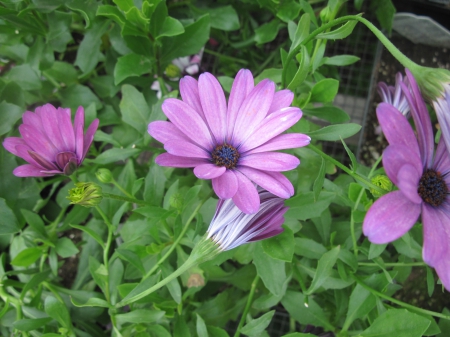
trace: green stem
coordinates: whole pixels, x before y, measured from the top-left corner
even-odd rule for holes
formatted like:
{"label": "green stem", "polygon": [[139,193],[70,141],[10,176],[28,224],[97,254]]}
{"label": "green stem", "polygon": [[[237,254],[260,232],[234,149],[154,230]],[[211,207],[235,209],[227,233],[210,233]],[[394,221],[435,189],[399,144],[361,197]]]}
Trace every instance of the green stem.
{"label": "green stem", "polygon": [[[409,263],[384,263],[382,264],[386,267],[415,267],[415,266],[419,267],[423,267],[428,266],[423,262],[413,262]],[[358,265],[361,266],[375,266],[373,267],[379,266],[379,264],[366,262],[359,262]]]}
{"label": "green stem", "polygon": [[158,80],[160,87],[161,93],[162,91],[162,96],[166,96],[169,92],[168,91],[165,83],[163,78],[159,76],[158,76],[157,80]]}
{"label": "green stem", "polygon": [[448,320],[450,320],[450,316],[424,309],[419,308],[386,295],[372,288],[366,284],[356,276],[353,274],[350,276],[359,284],[364,288],[369,291],[373,294],[384,299],[401,306],[412,311],[423,314],[441,318]]}
{"label": "green stem", "polygon": [[119,200],[127,202],[134,203],[140,205],[150,205],[150,203],[146,202],[147,201],[137,199],[132,197],[129,197],[121,196],[109,193],[102,193],[103,197],[106,198],[110,199]]}
{"label": "green stem", "polygon": [[358,248],[357,241],[355,233],[355,224],[354,219],[353,212],[357,210],[358,207],[362,197],[366,190],[362,189],[361,190],[356,201],[351,214],[350,224],[351,228],[351,232],[352,240],[353,244],[354,254],[357,259],[358,255]]}
{"label": "green stem", "polygon": [[341,169],[352,177],[357,181],[362,183],[367,186],[377,191],[383,195],[387,193],[387,191],[373,184],[367,179],[352,171],[344,165],[330,156],[329,156],[315,146],[309,143],[308,148],[312,150],[318,154],[323,158],[329,161]]}
{"label": "green stem", "polygon": [[134,198],[132,197],[134,196],[129,193],[113,179],[111,183],[116,187],[123,193],[128,197],[130,198]]}
{"label": "green stem", "polygon": [[252,303],[255,292],[259,279],[259,275],[257,274],[254,279],[252,283],[249,295],[247,301],[246,305],[243,312],[237,328],[234,337],[239,337],[240,335],[240,331],[244,324],[248,313]]}
{"label": "green stem", "polygon": [[233,57],[222,54],[208,49],[204,49],[204,52],[211,55],[228,60],[245,65],[249,64],[248,63],[248,61]]}

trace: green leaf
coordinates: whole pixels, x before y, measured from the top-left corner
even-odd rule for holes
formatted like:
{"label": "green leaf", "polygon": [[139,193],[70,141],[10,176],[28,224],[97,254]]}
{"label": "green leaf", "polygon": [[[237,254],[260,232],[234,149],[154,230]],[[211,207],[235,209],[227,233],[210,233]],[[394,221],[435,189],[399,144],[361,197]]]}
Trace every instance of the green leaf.
{"label": "green leaf", "polygon": [[145,182],[144,195],[143,193],[144,200],[156,206],[161,205],[161,202],[165,196],[165,184],[167,180],[165,174],[165,170],[160,166],[153,162],[150,164],[150,168],[146,177],[145,178]]}
{"label": "green leaf", "polygon": [[291,81],[288,86],[288,90],[293,90],[303,83],[303,82],[307,77],[309,73],[310,67],[310,59],[308,51],[306,47],[305,46],[301,46],[301,50],[300,54],[297,55],[297,59],[299,62],[299,67],[296,73]]}
{"label": "green leaf", "polygon": [[6,235],[13,234],[19,231],[20,230],[18,222],[16,217],[14,213],[8,206],[6,203],[5,199],[1,198],[0,199],[0,235]]}
{"label": "green leaf", "polygon": [[263,333],[270,323],[275,312],[275,310],[273,310],[266,313],[260,317],[256,319],[252,320],[243,327],[240,331],[242,333],[249,336],[258,336],[262,333]]}
{"label": "green leaf", "polygon": [[120,103],[120,108],[122,116],[122,120],[126,123],[134,128],[142,135],[147,134],[147,130],[150,117],[150,110],[148,105],[142,93],[141,93],[134,87],[130,85],[122,85],[122,99]]}
{"label": "green leaf", "polygon": [[20,300],[24,299],[28,291],[34,288],[39,286],[43,281],[47,280],[50,273],[50,269],[48,269],[44,271],[39,273],[34,274],[31,278],[26,284],[23,288],[20,296]]}
{"label": "green leaf", "polygon": [[63,327],[70,330],[72,329],[72,325],[71,320],[68,309],[64,303],[62,303],[52,296],[47,296],[45,300],[44,307],[45,312],[52,318],[56,320]]}
{"label": "green leaf", "polygon": [[387,31],[390,35],[392,31],[392,26],[395,13],[396,13],[396,9],[391,0],[380,0],[370,4],[373,10],[373,7],[377,8],[375,10],[376,16],[380,24],[383,29],[387,30]]}
{"label": "green leaf", "polygon": [[385,249],[387,245],[388,244],[377,244],[371,243],[370,245],[368,259],[373,259],[379,256]]}
{"label": "green leaf", "polygon": [[117,7],[109,5],[103,5],[98,7],[96,14],[98,16],[104,16],[109,18],[113,20],[117,23],[121,26],[122,28],[125,23],[126,19],[124,15]]}
{"label": "green leaf", "polygon": [[21,251],[11,262],[12,265],[17,266],[27,267],[32,264],[36,261],[42,256],[43,252],[41,248],[35,247],[31,247],[33,248],[27,248]]}
{"label": "green leaf", "polygon": [[64,84],[67,86],[69,86],[76,83],[78,79],[77,71],[73,65],[65,62],[56,61],[52,64],[51,68],[44,71],[44,74],[52,78],[56,81]]}
{"label": "green leaf", "polygon": [[358,22],[358,21],[354,20],[350,20],[339,28],[329,32],[321,33],[316,36],[316,39],[343,39],[350,35]]}
{"label": "green leaf", "polygon": [[74,225],[70,224],[71,227],[74,228],[78,229],[86,233],[92,237],[95,241],[99,243],[102,248],[104,247],[104,243],[103,240],[95,231],[88,227],[79,225]]}
{"label": "green leaf", "polygon": [[332,269],[336,262],[339,255],[340,249],[339,245],[323,255],[319,260],[316,272],[309,288],[305,293],[307,295],[313,294],[326,280],[331,274]]}
{"label": "green leaf", "polygon": [[351,161],[351,168],[353,172],[357,172],[356,171],[359,165],[358,164],[355,156],[351,150],[348,147],[342,138],[341,137],[341,141]]}
{"label": "green leaf", "polygon": [[338,91],[339,87],[339,81],[334,79],[328,78],[320,81],[313,86],[311,93],[311,102],[318,102],[325,103],[333,101]]}
{"label": "green leaf", "polygon": [[165,19],[163,24],[157,36],[157,39],[165,36],[169,37],[176,36],[181,34],[185,32],[183,25],[178,20],[173,18],[169,16],[168,15]]}
{"label": "green leaf", "polygon": [[225,31],[231,31],[238,30],[240,27],[239,18],[234,8],[230,5],[226,6],[208,9],[204,9],[209,13],[211,22],[211,27],[214,28]]}
{"label": "green leaf", "polygon": [[327,252],[327,249],[321,244],[311,239],[305,238],[300,238],[296,237],[295,240],[295,244],[294,251],[295,249],[295,254],[300,256],[304,256],[311,259],[318,259],[322,256]]}
{"label": "green leaf", "polygon": [[53,320],[52,319],[51,317],[44,317],[46,318],[26,319],[21,319],[17,321],[13,322],[13,327],[18,330],[27,332],[33,330],[35,330],[43,326]]}
{"label": "green leaf", "polygon": [[4,89],[0,91],[0,101],[3,101],[22,107],[23,111],[25,110],[25,99],[24,92],[18,84],[14,82],[9,82],[2,88]]}
{"label": "green leaf", "polygon": [[319,196],[316,202],[314,202],[314,192],[309,192],[300,194],[285,201],[286,205],[290,207],[288,211],[285,216],[289,218],[294,218],[300,220],[306,220],[312,218],[318,217],[324,210],[328,208],[330,204],[336,195],[333,193],[325,191],[322,191]]}
{"label": "green leaf", "polygon": [[431,323],[430,320],[424,317],[410,312],[405,309],[390,309],[374,320],[370,327],[362,332],[362,336],[367,337],[421,337],[428,328]]}
{"label": "green leaf", "polygon": [[97,164],[105,164],[112,163],[118,161],[122,161],[134,155],[138,154],[141,150],[137,148],[124,148],[126,149],[118,148],[112,148],[103,152],[93,160],[91,161]]}
{"label": "green leaf", "polygon": [[325,58],[325,64],[329,65],[342,66],[346,66],[355,63],[360,60],[360,58],[356,56],[352,55],[336,55],[338,56],[334,56]]}
{"label": "green leaf", "polygon": [[274,295],[278,297],[282,297],[285,290],[286,271],[285,273],[285,262],[273,258],[265,253],[260,244],[256,244],[253,259],[253,263],[256,267],[258,273],[267,289]]}
{"label": "green leaf", "polygon": [[123,314],[119,314],[115,316],[118,325],[121,325],[125,323],[135,323],[137,324],[142,323],[146,324],[159,321],[163,317],[166,311],[141,309],[137,309],[130,312]]}
{"label": "green leaf", "polygon": [[92,103],[95,103],[97,109],[102,109],[102,104],[96,95],[92,91],[89,87],[80,84],[76,84],[65,89],[61,90],[61,98],[62,106],[71,108],[72,111],[76,111],[76,110],[80,105],[84,106],[88,106]]}
{"label": "green leaf", "polygon": [[354,135],[360,131],[361,127],[359,124],[353,123],[347,123],[345,124],[339,124],[327,126],[320,129],[316,131],[310,132],[309,131],[308,135],[315,140],[336,141],[336,140],[348,138]]}
{"label": "green leaf", "polygon": [[70,33],[70,27],[72,20],[72,13],[68,13],[56,11],[53,11],[47,15],[47,20],[49,27],[49,31],[47,35],[47,43],[51,46],[53,50],[61,53],[65,51],[68,43],[72,41],[72,37]]}
{"label": "green leaf", "polygon": [[145,270],[142,264],[142,262],[138,255],[134,252],[133,251],[122,248],[118,248],[117,250],[116,248],[116,253],[124,260],[130,263],[135,267],[143,274],[145,274]]}
{"label": "green leaf", "polygon": [[27,90],[39,90],[42,86],[41,81],[36,72],[29,64],[19,65],[14,67],[9,71],[5,77],[21,86],[22,89]]}
{"label": "green leaf", "polygon": [[434,291],[435,286],[435,282],[432,270],[430,268],[426,267],[427,277],[427,289],[429,297],[432,297],[432,295]]}
{"label": "green leaf", "polygon": [[164,219],[166,218],[174,212],[170,211],[169,211],[159,207],[155,206],[145,206],[132,210],[135,212],[143,215],[147,218],[152,219]]}
{"label": "green leaf", "polygon": [[290,48],[290,52],[296,49],[303,41],[309,34],[310,26],[310,16],[307,12],[301,16],[301,17],[298,25],[293,36],[291,37],[292,43]]}
{"label": "green leaf", "polygon": [[209,335],[204,321],[198,313],[196,314],[197,318],[196,325],[196,329],[198,337],[208,337]]}
{"label": "green leaf", "polygon": [[257,44],[262,44],[267,43],[273,41],[276,37],[280,28],[283,26],[277,18],[276,18],[271,21],[262,25],[255,30],[255,40]]}
{"label": "green leaf", "polygon": [[351,119],[346,112],[339,108],[332,106],[328,107],[303,108],[302,111],[305,115],[312,116],[325,120],[333,124],[346,122]]}
{"label": "green leaf", "polygon": [[265,253],[275,259],[288,262],[291,262],[294,252],[294,247],[295,243],[294,239],[294,235],[292,231],[289,227],[284,226],[284,231],[281,233],[271,238],[262,241],[262,246]]}
{"label": "green leaf", "polygon": [[58,239],[58,240],[55,248],[58,255],[59,255],[63,258],[66,258],[77,254],[79,251],[78,249],[70,239],[66,237],[65,237]]}
{"label": "green leaf", "polygon": [[316,202],[317,201],[322,190],[323,185],[325,178],[325,172],[326,164],[323,158],[321,158],[321,165],[317,176],[314,182],[313,186],[314,198],[314,202]]}
{"label": "green leaf", "polygon": [[152,61],[147,57],[142,55],[134,54],[128,54],[118,58],[117,62],[114,69],[114,80],[115,86],[121,82],[125,79],[132,76],[140,76],[147,73],[149,73],[153,70],[151,69]]}
{"label": "green leaf", "polygon": [[87,302],[83,303],[80,302],[71,297],[71,301],[74,306],[79,307],[100,307],[109,308],[110,306],[107,301],[104,300],[99,298],[90,298]]}
{"label": "green leaf", "polygon": [[367,290],[360,285],[358,283],[353,290],[350,296],[348,309],[345,321],[343,326],[344,330],[348,329],[348,328],[355,319],[362,318],[368,314],[376,305],[376,297]]}
{"label": "green leaf", "polygon": [[102,289],[103,293],[105,293],[107,281],[108,281],[108,271],[105,266],[98,261],[95,257],[91,256],[89,256],[89,271],[96,284]]}
{"label": "green leaf", "polygon": [[[166,285],[174,301],[178,304],[180,304],[182,300],[182,293],[180,285],[177,279],[178,278],[175,278]],[[173,270],[170,266],[170,269],[167,264],[163,264],[161,265],[162,273],[163,277],[168,277],[173,271]]]}

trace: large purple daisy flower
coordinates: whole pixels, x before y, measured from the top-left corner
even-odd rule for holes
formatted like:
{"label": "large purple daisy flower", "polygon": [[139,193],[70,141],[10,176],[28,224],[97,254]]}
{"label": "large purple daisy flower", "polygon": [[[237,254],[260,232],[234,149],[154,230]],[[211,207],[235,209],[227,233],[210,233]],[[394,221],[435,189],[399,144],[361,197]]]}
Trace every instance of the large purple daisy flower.
{"label": "large purple daisy flower", "polygon": [[383,154],[383,165],[388,176],[399,189],[383,196],[374,203],[367,213],[363,225],[363,231],[372,243],[382,244],[396,240],[406,233],[415,223],[421,214],[423,226],[423,259],[429,265],[435,268],[446,289],[450,290],[450,159],[442,136],[434,154],[434,140],[430,118],[425,104],[412,74],[407,69],[407,74],[411,87],[411,91],[403,84],[403,91],[409,103],[416,128],[417,138],[406,117],[390,104],[382,103],[377,107],[377,116],[383,131],[389,143]]}
{"label": "large purple daisy flower", "polygon": [[289,107],[293,99],[293,93],[287,90],[275,91],[275,84],[267,78],[254,87],[254,81],[250,70],[241,69],[235,78],[227,105],[224,93],[217,79],[209,73],[200,74],[199,82],[188,75],[180,80],[180,91],[182,99],[167,99],[161,107],[170,121],[157,121],[149,124],[148,131],[152,137],[163,143],[168,153],[161,154],[155,160],[160,166],[181,167],[193,167],[195,175],[201,179],[211,179],[214,190],[221,199],[232,199],[239,209],[246,213],[254,213],[258,211],[260,202],[255,183],[277,196],[283,198],[288,198],[294,194],[293,184],[280,172],[296,168],[300,164],[297,157],[284,153],[272,152],[276,150],[300,147],[309,144],[310,139],[307,135],[293,133],[281,134],[297,122],[302,116],[300,109],[295,107]]}
{"label": "large purple daisy flower", "polygon": [[72,124],[70,109],[60,108],[57,109],[49,103],[44,106],[36,108],[34,113],[29,111],[23,114],[23,124],[19,126],[19,130],[22,137],[9,137],[2,143],[6,150],[19,157],[23,158],[28,164],[22,165],[13,170],[13,174],[19,177],[35,177],[52,176],[56,174],[61,174],[70,175],[80,166],[86,155],[93,140],[94,136],[99,124],[99,120],[95,118],[84,135],[84,109],[80,106],[76,113],[74,124]]}

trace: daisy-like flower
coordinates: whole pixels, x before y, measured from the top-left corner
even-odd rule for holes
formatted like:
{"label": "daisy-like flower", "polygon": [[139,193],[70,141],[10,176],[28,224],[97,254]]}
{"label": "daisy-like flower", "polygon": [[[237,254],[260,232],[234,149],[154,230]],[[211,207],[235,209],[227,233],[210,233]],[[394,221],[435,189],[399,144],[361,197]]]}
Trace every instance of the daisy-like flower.
{"label": "daisy-like flower", "polygon": [[80,106],[76,113],[75,119],[73,125],[71,119],[71,111],[67,108],[56,108],[49,103],[43,106],[36,108],[34,113],[29,111],[23,114],[23,124],[19,126],[19,131],[22,137],[9,137],[4,140],[3,145],[5,149],[15,155],[24,159],[28,164],[22,165],[14,169],[13,174],[19,177],[39,177],[52,176],[56,174],[61,174],[70,175],[81,165],[90,147],[99,124],[99,120],[95,118],[84,135],[84,109]]}
{"label": "daisy-like flower", "polygon": [[300,164],[297,157],[284,153],[272,152],[276,150],[301,147],[309,144],[311,137],[296,133],[280,134],[297,122],[303,114],[298,107],[289,107],[293,99],[293,93],[288,90],[275,91],[275,84],[267,79],[254,86],[253,76],[249,70],[241,69],[235,78],[227,105],[223,90],[215,77],[208,73],[201,74],[198,83],[194,78],[187,76],[180,80],[180,91],[182,100],[168,98],[161,107],[170,121],[157,121],[149,124],[148,131],[151,136],[163,143],[167,152],[156,157],[156,163],[162,166],[194,168],[194,174],[201,179],[211,179],[214,190],[221,199],[232,199],[239,209],[248,214],[257,212],[260,204],[259,196],[254,183],[281,198],[288,198],[294,194],[293,184],[280,172],[296,168]]}
{"label": "daisy-like flower", "polygon": [[423,258],[426,263],[435,268],[445,288],[450,291],[450,157],[442,137],[434,153],[434,140],[431,122],[426,106],[414,78],[408,70],[406,71],[411,87],[411,92],[404,83],[402,87],[411,109],[411,113],[416,127],[417,137],[404,115],[391,105],[382,102],[377,109],[377,116],[384,133],[389,143],[383,154],[383,165],[388,176],[398,189],[383,196],[374,203],[367,213],[363,225],[363,231],[372,243],[381,244],[391,242],[401,237],[413,226],[420,216],[423,224]]}
{"label": "daisy-like flower", "polygon": [[381,98],[382,102],[388,103],[392,105],[400,111],[404,115],[408,117],[409,115],[410,108],[406,98],[402,91],[401,83],[405,83],[409,87],[408,78],[403,79],[402,75],[400,72],[396,74],[395,86],[390,86],[383,82],[378,82],[377,90]]}
{"label": "daisy-like flower", "polygon": [[264,189],[258,188],[258,192],[261,204],[258,212],[254,214],[247,214],[242,212],[230,199],[226,200],[219,200],[217,205],[216,212],[207,231],[207,238],[211,238],[220,248],[221,251],[229,250],[246,243],[262,240],[279,234],[284,231],[281,226],[284,222],[284,215],[288,209],[284,204],[284,199],[277,197]]}

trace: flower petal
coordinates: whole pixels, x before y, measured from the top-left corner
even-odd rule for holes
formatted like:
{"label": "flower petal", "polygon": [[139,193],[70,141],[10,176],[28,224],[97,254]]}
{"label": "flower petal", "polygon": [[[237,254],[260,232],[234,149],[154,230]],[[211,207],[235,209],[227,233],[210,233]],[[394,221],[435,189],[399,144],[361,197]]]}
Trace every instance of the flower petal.
{"label": "flower petal", "polygon": [[309,145],[311,140],[309,136],[303,134],[295,133],[290,133],[286,134],[283,134],[275,137],[268,141],[262,145],[251,150],[245,153],[248,154],[266,152],[285,149],[297,148]]}
{"label": "flower petal", "polygon": [[202,163],[204,164],[199,165],[194,168],[194,174],[200,179],[207,179],[207,180],[219,177],[226,172],[226,167],[223,166],[221,167],[214,165],[216,164],[208,163]]}
{"label": "flower petal", "polygon": [[242,104],[239,110],[236,120],[231,139],[231,143],[234,147],[238,147],[254,130],[265,117],[272,103],[275,89],[275,84],[267,79],[262,81],[251,91]]}
{"label": "flower petal", "polygon": [[269,109],[268,114],[270,114],[276,111],[290,106],[294,98],[294,96],[293,92],[287,89],[286,89],[275,92],[274,96],[273,101]]}
{"label": "flower petal", "polygon": [[[251,168],[249,167],[241,166],[237,169],[249,179],[255,183],[278,197],[286,199],[291,197],[293,194],[293,185],[289,182],[290,186],[286,186],[286,182],[287,178],[284,177],[281,173],[277,172],[266,172]],[[280,175],[286,179],[286,180],[281,179]]]}
{"label": "flower petal", "polygon": [[175,156],[168,153],[163,153],[156,157],[155,161],[158,165],[162,166],[171,167],[175,167],[184,168],[195,167],[199,165],[205,164],[206,161],[204,159]]}
{"label": "flower petal", "polygon": [[212,179],[212,185],[215,192],[219,198],[224,199],[228,199],[233,197],[236,193],[238,189],[238,181],[236,176],[234,172],[230,170],[226,170],[222,175],[216,178]]}
{"label": "flower petal", "polygon": [[450,171],[450,153],[446,146],[445,139],[442,135],[441,137],[436,150],[435,157],[433,163],[433,167],[436,171],[441,173],[443,176],[447,176]]}
{"label": "flower petal", "polygon": [[[23,124],[26,124],[32,126],[36,129],[42,134],[45,134],[45,132],[40,115],[40,114],[35,113],[28,111],[27,111],[22,115]],[[40,107],[36,108],[36,112],[39,108],[40,111]]]}
{"label": "flower petal", "polygon": [[78,160],[79,159],[83,158],[84,148],[84,128],[85,120],[84,109],[81,107],[79,107],[75,115],[73,129],[74,127],[75,143],[75,152],[77,156]]}
{"label": "flower petal", "polygon": [[175,99],[166,99],[162,105],[162,109],[171,122],[182,132],[195,143],[198,144],[206,150],[212,150],[214,143],[209,130],[202,118],[185,102]]}
{"label": "flower petal", "polygon": [[227,119],[227,108],[225,96],[222,87],[216,78],[209,73],[204,73],[200,75],[198,86],[201,104],[208,124],[215,139],[217,144],[221,144],[225,141],[227,124],[226,117]]}
{"label": "flower petal", "polygon": [[58,149],[58,152],[65,151],[70,150],[67,148],[60,131],[59,123],[61,122],[59,117],[60,111],[50,104],[45,104],[41,109],[41,114],[42,124],[46,135],[56,149]]}
{"label": "flower petal", "polygon": [[447,251],[447,254],[440,259],[440,260],[436,266],[435,269],[441,281],[441,282],[447,290],[448,291],[450,291],[450,256]]}
{"label": "flower petal", "polygon": [[183,101],[193,108],[200,116],[206,123],[206,119],[201,105],[197,80],[190,76],[186,76],[181,78],[179,83],[180,89],[180,93]]}
{"label": "flower petal", "polygon": [[285,108],[279,111],[273,113],[266,117],[252,134],[245,140],[239,148],[240,153],[245,152],[257,147],[258,146],[265,143],[286,130],[299,121],[302,115],[302,113],[300,109],[294,107],[292,108]]}
{"label": "flower petal", "polygon": [[164,145],[164,149],[169,153],[176,156],[186,157],[199,158],[210,159],[211,155],[203,149],[196,145],[188,141],[182,140],[168,140]]}
{"label": "flower petal", "polygon": [[402,166],[398,172],[397,177],[398,180],[397,185],[402,193],[412,202],[416,204],[421,204],[423,199],[419,196],[418,191],[419,181],[421,177],[421,173],[417,172],[416,168],[411,165],[407,164]]}
{"label": "flower petal", "polygon": [[18,177],[41,177],[52,176],[55,174],[49,174],[44,172],[43,173],[41,168],[36,167],[30,164],[27,164],[19,166],[13,170],[13,174]]}
{"label": "flower petal", "polygon": [[300,160],[296,157],[292,155],[284,153],[272,152],[264,152],[262,153],[258,153],[247,155],[239,160],[238,166],[246,166],[261,170],[272,171],[286,171],[291,170],[295,168],[300,164]]}
{"label": "flower petal", "polygon": [[417,154],[413,152],[409,152],[410,148],[404,145],[399,144],[395,145],[390,145],[384,150],[382,159],[384,168],[387,175],[396,186],[398,183],[398,172],[404,165],[408,164],[413,166],[418,172],[422,173],[421,161]]}
{"label": "flower petal", "polygon": [[440,209],[427,204],[423,202],[422,211],[423,235],[423,260],[430,266],[435,267],[439,264],[440,260],[449,258],[450,250],[450,233],[449,229],[446,230],[450,223],[450,215]]}
{"label": "flower petal", "polygon": [[99,124],[99,120],[95,119],[90,125],[87,130],[83,140],[84,144],[83,150],[83,154],[82,159],[78,158],[79,160],[78,164],[80,165],[81,163],[84,159],[93,141],[95,132],[96,132]]}
{"label": "flower petal", "polygon": [[392,242],[402,236],[412,227],[419,217],[421,210],[421,205],[412,203],[406,198],[401,191],[393,191],[383,196],[372,205],[366,215],[363,224],[363,232],[372,243],[381,244]]}
{"label": "flower petal", "polygon": [[[57,126],[62,137],[63,142],[65,145],[65,150],[71,152],[75,152],[75,139],[74,128],[72,124],[71,117],[71,110],[68,108],[58,108],[57,112],[58,116],[58,124]],[[82,109],[84,113],[83,107],[80,106],[77,110],[77,112]]]}
{"label": "flower petal", "polygon": [[243,212],[247,214],[251,214],[255,213],[259,210],[260,204],[260,200],[259,195],[256,188],[252,182],[247,178],[239,172],[235,171],[238,182],[238,189],[236,193],[232,199],[236,206]]}
{"label": "flower petal", "polygon": [[41,134],[35,129],[31,126],[23,124],[19,126],[19,131],[25,141],[34,151],[39,152],[40,155],[50,162],[54,161],[54,158],[58,151],[50,140],[46,136]]}
{"label": "flower petal", "polygon": [[23,139],[19,137],[8,137],[3,141],[3,145],[5,149],[16,156],[22,157],[18,154],[17,146],[20,145],[26,146],[31,150]]}
{"label": "flower petal", "polygon": [[148,126],[148,133],[154,138],[160,142],[165,143],[170,140],[175,140],[188,141],[190,142],[189,138],[182,133],[173,123],[166,121],[153,121]]}
{"label": "flower petal", "polygon": [[227,119],[227,139],[230,144],[239,110],[246,97],[247,97],[254,87],[254,80],[252,74],[249,70],[245,69],[241,69],[237,74],[233,83],[228,102]]}

